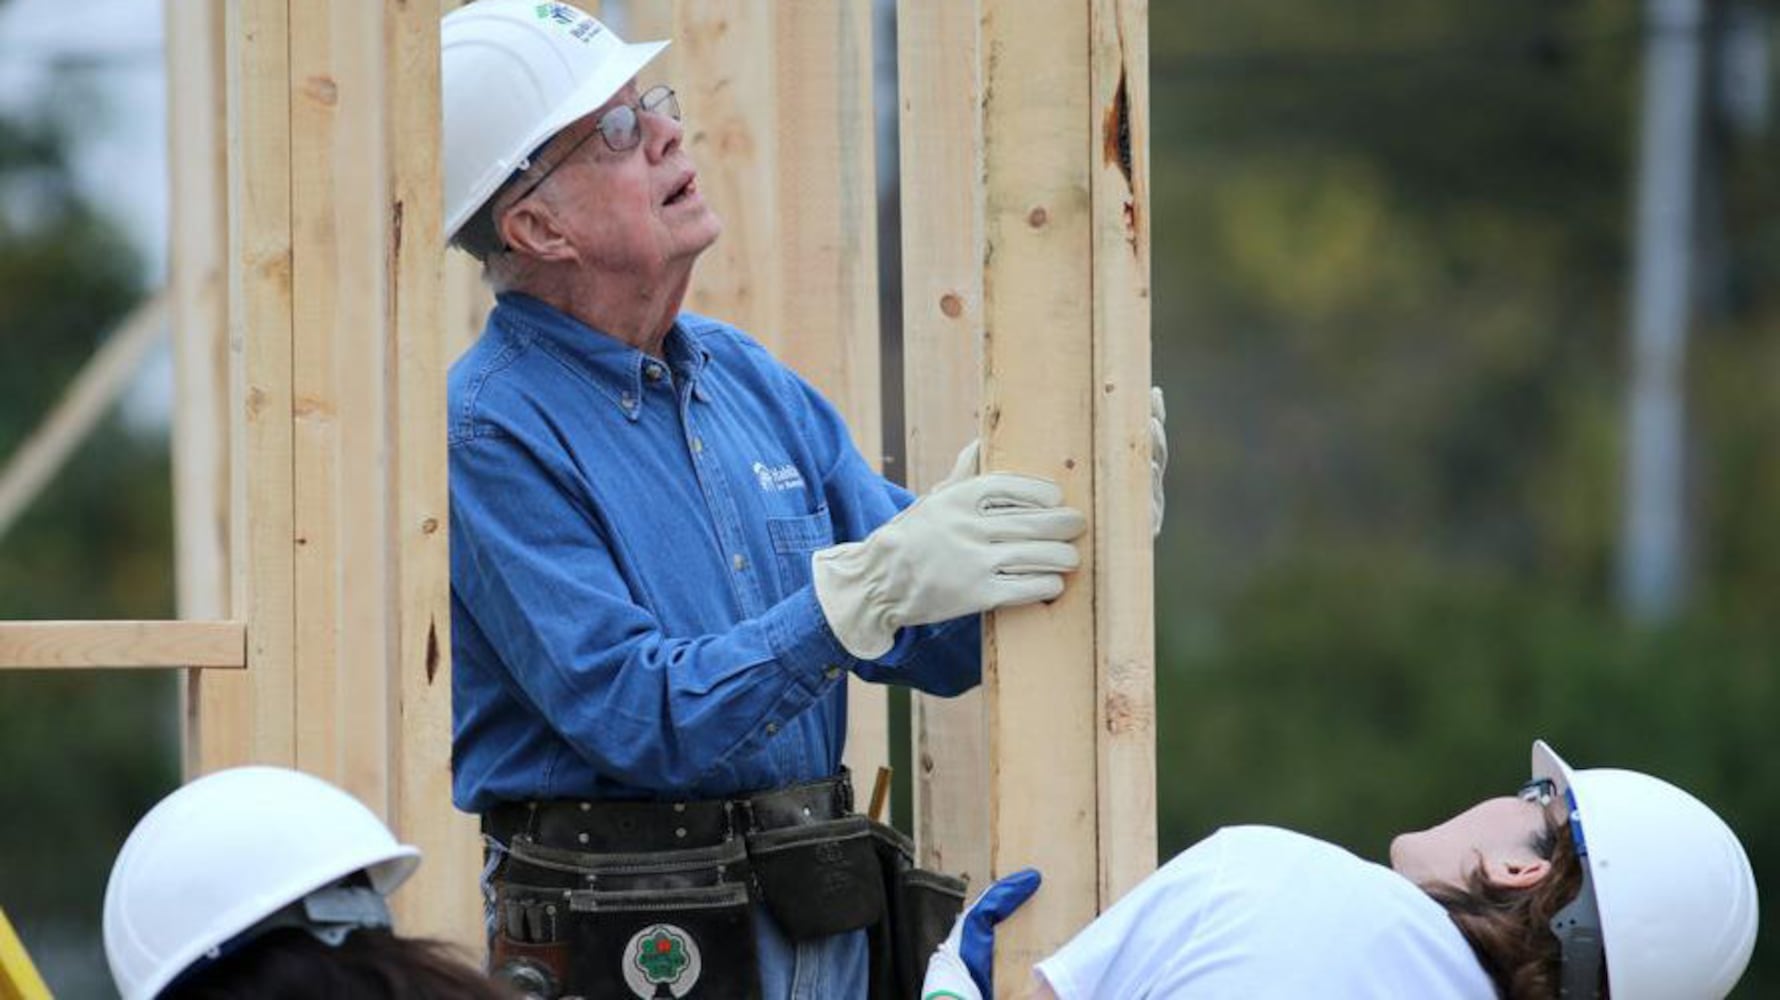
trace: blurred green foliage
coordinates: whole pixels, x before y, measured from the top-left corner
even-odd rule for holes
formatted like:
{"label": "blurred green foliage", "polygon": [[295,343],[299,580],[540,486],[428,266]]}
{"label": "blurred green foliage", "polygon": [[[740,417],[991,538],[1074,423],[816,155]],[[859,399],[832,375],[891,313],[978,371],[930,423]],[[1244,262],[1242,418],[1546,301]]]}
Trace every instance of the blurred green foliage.
{"label": "blurred green foliage", "polygon": [[[0,671],[0,872],[0,900],[60,996],[104,995],[110,991],[98,942],[100,905],[111,860],[136,819],[177,780],[177,717],[172,676],[162,672]],[[115,324],[143,293],[140,262],[117,228],[76,193],[69,177],[67,120],[47,116],[0,119],[0,463],[14,454]],[[114,418],[85,442],[70,463],[0,541],[0,620],[52,618],[172,618],[169,468],[164,435],[131,433]]]}
{"label": "blurred green foliage", "polygon": [[[1780,760],[1771,738],[1780,700],[1780,466],[1773,458],[1780,418],[1780,120],[1764,136],[1740,136],[1714,118],[1705,145],[1698,319],[1688,349],[1691,599],[1681,619],[1663,628],[1630,628],[1613,604],[1620,515],[1633,193],[1643,26],[1633,0],[1504,0],[1483,5],[1444,0],[1151,5],[1157,372],[1170,397],[1170,519],[1158,553],[1160,805],[1165,856],[1228,822],[1270,822],[1313,831],[1381,861],[1392,834],[1427,826],[1525,779],[1530,739],[1544,736],[1580,766],[1618,764],[1666,775],[1719,809],[1741,834],[1759,874],[1780,870]],[[1764,931],[1741,995],[1780,994],[1780,953]]]}

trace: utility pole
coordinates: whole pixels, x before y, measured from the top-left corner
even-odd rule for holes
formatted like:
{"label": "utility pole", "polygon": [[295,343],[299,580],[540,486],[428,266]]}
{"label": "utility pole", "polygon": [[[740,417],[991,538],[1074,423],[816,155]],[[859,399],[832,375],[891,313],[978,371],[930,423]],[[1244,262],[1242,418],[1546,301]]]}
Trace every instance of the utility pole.
{"label": "utility pole", "polygon": [[1655,623],[1673,618],[1685,595],[1688,556],[1685,503],[1685,347],[1692,302],[1695,197],[1703,86],[1704,0],[1646,0],[1645,64],[1641,104],[1641,144],[1638,174],[1624,509],[1620,587],[1621,604],[1632,620]]}

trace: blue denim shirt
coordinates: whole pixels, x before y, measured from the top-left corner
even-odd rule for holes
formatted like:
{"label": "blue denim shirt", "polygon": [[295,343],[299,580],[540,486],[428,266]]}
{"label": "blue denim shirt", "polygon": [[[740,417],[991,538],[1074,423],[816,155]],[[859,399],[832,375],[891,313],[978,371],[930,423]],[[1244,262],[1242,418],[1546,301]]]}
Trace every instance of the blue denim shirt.
{"label": "blue denim shirt", "polygon": [[714,320],[683,313],[664,344],[665,364],[524,295],[502,295],[479,341],[452,367],[449,385],[454,799],[458,808],[477,813],[499,802],[544,798],[711,798],[826,776],[839,769],[846,726],[846,675],[955,695],[980,679],[978,617],[902,630],[892,651],[873,663],[854,660],[831,634],[811,587],[810,554],[833,543],[861,539],[911,501],[911,495],[870,470],[831,404],[740,330]]}

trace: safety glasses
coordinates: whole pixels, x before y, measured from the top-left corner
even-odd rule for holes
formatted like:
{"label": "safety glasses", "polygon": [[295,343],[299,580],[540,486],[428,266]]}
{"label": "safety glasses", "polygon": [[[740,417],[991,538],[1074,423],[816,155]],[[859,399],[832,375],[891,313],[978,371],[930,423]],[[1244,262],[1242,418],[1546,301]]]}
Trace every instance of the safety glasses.
{"label": "safety glasses", "polygon": [[[681,111],[673,88],[659,84],[644,92],[635,104],[618,104],[605,111],[598,119],[594,128],[584,135],[565,153],[527,184],[515,195],[505,200],[506,205],[512,205],[528,196],[546,181],[559,167],[573,159],[589,139],[597,133],[612,152],[621,153],[634,149],[641,143],[643,132],[641,114],[645,112],[680,121]],[[529,157],[518,169],[517,174],[522,174],[534,165]]]}

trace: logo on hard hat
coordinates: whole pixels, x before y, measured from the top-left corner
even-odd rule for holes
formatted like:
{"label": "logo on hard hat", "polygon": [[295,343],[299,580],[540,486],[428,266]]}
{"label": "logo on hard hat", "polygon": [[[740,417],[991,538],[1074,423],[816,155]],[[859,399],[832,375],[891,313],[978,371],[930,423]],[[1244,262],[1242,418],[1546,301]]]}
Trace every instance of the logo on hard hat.
{"label": "logo on hard hat", "polygon": [[693,936],[680,927],[669,924],[654,924],[636,933],[625,948],[626,962],[623,970],[626,983],[635,996],[646,999],[666,996],[680,998],[686,996],[698,981],[702,968],[700,952]]}
{"label": "logo on hard hat", "polygon": [[602,31],[603,27],[599,22],[587,14],[568,4],[562,3],[539,3],[534,10],[537,18],[566,28],[569,35],[585,43]]}

